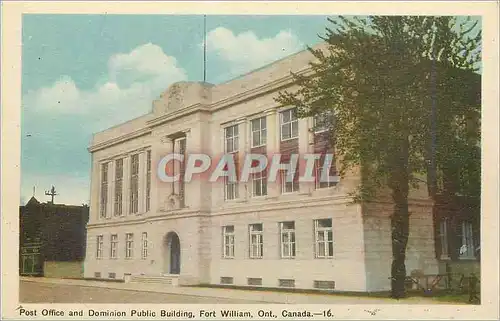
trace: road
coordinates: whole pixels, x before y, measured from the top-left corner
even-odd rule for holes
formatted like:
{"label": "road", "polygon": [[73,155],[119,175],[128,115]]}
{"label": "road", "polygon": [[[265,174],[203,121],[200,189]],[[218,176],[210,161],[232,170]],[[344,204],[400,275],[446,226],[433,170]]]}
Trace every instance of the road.
{"label": "road", "polygon": [[254,301],[235,299],[228,299],[192,296],[186,295],[146,292],[114,289],[109,289],[76,285],[68,285],[44,283],[20,281],[20,302],[23,303],[141,303],[145,304],[166,303],[176,303],[211,304],[220,303],[230,304],[232,303],[241,304],[262,303]]}

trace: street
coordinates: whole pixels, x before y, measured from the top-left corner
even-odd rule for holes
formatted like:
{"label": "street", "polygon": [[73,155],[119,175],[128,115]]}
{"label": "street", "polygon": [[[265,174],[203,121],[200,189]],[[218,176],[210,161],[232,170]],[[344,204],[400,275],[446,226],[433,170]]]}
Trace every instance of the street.
{"label": "street", "polygon": [[245,304],[258,303],[260,302],[247,300],[203,297],[176,294],[158,293],[139,291],[100,288],[77,285],[68,285],[44,283],[20,281],[20,294],[19,301],[22,303],[148,303],[152,304],[159,303],[209,304],[222,303],[230,304],[234,303]]}

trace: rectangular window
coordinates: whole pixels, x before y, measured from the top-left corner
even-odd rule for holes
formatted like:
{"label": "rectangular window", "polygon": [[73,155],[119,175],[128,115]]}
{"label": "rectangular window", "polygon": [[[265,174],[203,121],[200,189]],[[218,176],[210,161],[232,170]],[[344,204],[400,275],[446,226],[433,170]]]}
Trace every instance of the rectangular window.
{"label": "rectangular window", "polygon": [[262,171],[263,172],[253,174],[252,177],[252,186],[253,196],[263,196],[267,195],[267,175],[266,170]]}
{"label": "rectangular window", "polygon": [[220,280],[220,284],[233,284],[234,282],[234,281],[233,277],[221,277]]}
{"label": "rectangular window", "polygon": [[143,232],[142,235],[142,259],[146,259],[148,256],[148,236],[146,232]]}
{"label": "rectangular window", "polygon": [[147,150],[146,163],[146,196],[145,209],[147,213],[150,209],[151,205],[151,150]]}
{"label": "rectangular window", "polygon": [[250,242],[250,246],[249,253],[250,258],[262,258],[263,256],[263,225],[261,224],[251,224],[249,227]]}
{"label": "rectangular window", "polygon": [[299,188],[298,175],[298,171],[296,170],[294,179],[290,182],[288,182],[286,178],[287,178],[288,172],[286,171],[281,170],[279,174],[280,174],[281,182],[281,190],[282,194],[297,192],[298,192]]}
{"label": "rectangular window", "polygon": [[100,216],[101,218],[105,218],[107,213],[106,213],[108,197],[108,163],[106,163],[101,165],[101,181],[100,202]]}
{"label": "rectangular window", "polygon": [[440,221],[440,233],[441,253],[441,258],[448,258],[449,256],[448,235],[448,220],[445,218]]}
{"label": "rectangular window", "polygon": [[[180,177],[178,185],[180,202],[180,206],[183,207],[185,206],[185,179],[184,181],[185,173],[185,160],[184,162],[180,162],[179,167],[179,173]],[[186,150],[186,139],[187,138],[183,137],[178,139],[175,141],[176,147],[175,145],[176,150],[179,154],[184,155],[184,159],[187,159]]]}
{"label": "rectangular window", "polygon": [[123,188],[123,159],[120,159],[115,161],[115,189],[114,210],[114,216],[118,216],[122,215],[122,210]]}
{"label": "rectangular window", "polygon": [[110,258],[115,259],[117,258],[118,239],[118,235],[116,234],[112,234],[110,238]]}
{"label": "rectangular window", "polygon": [[469,221],[463,221],[461,225],[461,246],[459,250],[459,256],[461,259],[464,258],[471,259],[475,258],[475,249],[473,237],[473,226],[471,222]]}
{"label": "rectangular window", "polygon": [[128,258],[132,258],[133,256],[133,233],[127,233],[126,236],[126,240],[125,257]]}
{"label": "rectangular window", "polygon": [[260,117],[262,118],[255,119],[251,121],[251,122],[252,143],[251,147],[257,147],[262,146],[266,144],[267,128],[266,121],[266,117]]}
{"label": "rectangular window", "polygon": [[298,137],[298,120],[296,114],[296,108],[284,111],[280,113],[280,127],[281,141],[296,138]]}
{"label": "rectangular window", "polygon": [[327,110],[322,113],[314,116],[313,119],[313,127],[314,133],[320,133],[325,132],[332,128],[334,119],[334,115],[332,110]]}
{"label": "rectangular window", "polygon": [[315,221],[315,233],[316,255],[317,258],[322,258],[333,257],[333,236],[332,219],[320,219]]}
{"label": "rectangular window", "polygon": [[235,245],[234,242],[235,237],[234,232],[234,226],[225,226],[221,229],[223,229],[223,257],[226,258],[234,258],[234,249]]}
{"label": "rectangular window", "polygon": [[[234,125],[225,128],[224,131],[225,149],[225,153],[233,154],[234,159],[236,167],[236,171],[238,171],[238,165],[237,167],[238,157],[238,141],[239,137],[238,130],[238,125]],[[224,184],[225,196],[225,200],[233,200],[239,198],[238,185],[237,181],[231,181],[226,176]]]}
{"label": "rectangular window", "polygon": [[280,231],[281,239],[280,237],[281,249],[281,258],[294,258],[296,254],[295,231],[295,223],[292,221],[288,222],[280,222]]}
{"label": "rectangular window", "polygon": [[131,156],[131,162],[130,185],[130,214],[133,214],[138,212],[138,189],[139,167],[139,154],[135,154]]}
{"label": "rectangular window", "polygon": [[98,259],[102,258],[103,244],[103,235],[98,235],[96,241],[96,258]]}
{"label": "rectangular window", "polygon": [[224,129],[225,145],[225,152],[228,153],[233,153],[238,151],[238,145],[239,133],[238,125],[234,125],[232,126],[227,127]]}
{"label": "rectangular window", "polygon": [[322,156],[320,160],[316,160],[315,171],[315,183],[316,189],[327,188],[336,186],[337,182],[328,178],[336,175],[335,171],[334,162],[333,160],[330,166],[328,174],[325,181],[322,178],[323,172],[324,166],[323,168],[324,162],[324,156]]}

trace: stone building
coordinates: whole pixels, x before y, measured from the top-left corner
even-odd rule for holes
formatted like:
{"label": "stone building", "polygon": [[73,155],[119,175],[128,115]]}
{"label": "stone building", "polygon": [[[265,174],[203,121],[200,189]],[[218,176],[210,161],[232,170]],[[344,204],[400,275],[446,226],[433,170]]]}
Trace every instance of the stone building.
{"label": "stone building", "polygon": [[[224,180],[211,183],[203,177],[187,182],[164,183],[157,177],[159,159],[174,151],[185,154],[203,153],[217,157],[225,153],[245,154],[250,152],[268,155],[328,151],[320,130],[312,131],[314,119],[297,119],[292,108],[280,108],[274,99],[280,89],[293,89],[290,71],[304,73],[309,71],[310,52],[304,51],[225,83],[217,85],[197,82],[182,82],[171,85],[153,104],[152,111],[143,116],[95,134],[89,150],[92,156],[90,219],[88,225],[85,277],[115,278],[185,284],[220,284],[224,285],[332,289],[342,291],[376,291],[390,289],[390,267],[392,258],[390,220],[393,207],[391,203],[353,204],[349,194],[359,182],[359,171],[353,171],[337,183],[267,182],[265,178],[255,174],[249,182],[230,183]],[[415,270],[430,274],[439,272],[435,251],[432,205],[425,188],[412,191],[410,198],[410,231],[406,264],[408,273]],[[183,167],[177,164],[171,170],[183,173]]]}

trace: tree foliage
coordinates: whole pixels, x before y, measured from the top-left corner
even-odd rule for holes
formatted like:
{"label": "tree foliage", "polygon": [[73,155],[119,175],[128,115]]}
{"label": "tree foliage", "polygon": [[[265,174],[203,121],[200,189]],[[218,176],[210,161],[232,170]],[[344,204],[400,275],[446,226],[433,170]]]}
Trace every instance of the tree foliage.
{"label": "tree foliage", "polygon": [[400,297],[404,291],[405,253],[409,229],[408,196],[411,187],[422,181],[422,175],[428,174],[431,186],[439,177],[457,192],[474,193],[469,190],[472,182],[477,183],[477,162],[479,126],[471,126],[471,119],[477,119],[481,108],[476,99],[471,99],[471,91],[462,88],[474,89],[476,71],[480,62],[481,53],[480,49],[481,33],[475,34],[475,27],[470,21],[452,17],[401,16],[372,16],[330,19],[332,26],[326,29],[327,50],[309,49],[317,60],[311,63],[311,72],[307,74],[293,74],[298,90],[280,92],[278,99],[279,104],[297,106],[299,118],[319,115],[329,111],[335,120],[328,125],[337,155],[341,158],[340,171],[341,177],[352,167],[361,167],[362,181],[354,196],[356,200],[373,201],[381,188],[390,188],[395,206],[392,221],[393,257],[393,296]]}

